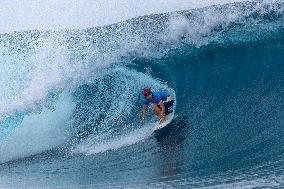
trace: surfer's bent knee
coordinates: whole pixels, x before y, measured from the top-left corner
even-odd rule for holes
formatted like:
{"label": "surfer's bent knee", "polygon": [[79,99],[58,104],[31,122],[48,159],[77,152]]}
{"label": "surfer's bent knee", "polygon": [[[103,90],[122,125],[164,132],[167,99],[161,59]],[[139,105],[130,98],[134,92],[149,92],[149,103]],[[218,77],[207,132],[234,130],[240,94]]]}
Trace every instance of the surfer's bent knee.
{"label": "surfer's bent knee", "polygon": [[153,105],[153,114],[155,115],[159,115],[161,111],[161,110],[158,105]]}

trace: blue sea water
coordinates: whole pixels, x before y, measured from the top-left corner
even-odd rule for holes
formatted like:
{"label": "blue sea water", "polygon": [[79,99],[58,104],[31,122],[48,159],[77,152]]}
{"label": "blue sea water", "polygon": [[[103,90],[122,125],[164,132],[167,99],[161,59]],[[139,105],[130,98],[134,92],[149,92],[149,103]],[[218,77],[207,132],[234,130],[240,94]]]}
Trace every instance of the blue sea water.
{"label": "blue sea water", "polygon": [[[0,35],[0,88],[0,188],[280,188],[284,187],[284,31],[284,1],[255,1],[213,6],[197,9],[138,17],[115,24],[82,30],[36,31],[17,32]],[[154,133],[152,128],[140,125],[140,117],[143,104],[142,88],[151,86],[154,90],[166,90],[176,98],[175,117],[167,127]]]}

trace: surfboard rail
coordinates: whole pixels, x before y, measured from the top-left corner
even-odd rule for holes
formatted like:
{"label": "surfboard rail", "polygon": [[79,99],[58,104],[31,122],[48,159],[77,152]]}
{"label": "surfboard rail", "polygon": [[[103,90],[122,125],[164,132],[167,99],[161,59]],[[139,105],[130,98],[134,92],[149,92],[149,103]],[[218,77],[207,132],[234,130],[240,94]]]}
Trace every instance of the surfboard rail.
{"label": "surfboard rail", "polygon": [[174,117],[174,112],[170,113],[169,115],[167,115],[166,119],[167,120],[162,123],[158,123],[161,121],[157,121],[156,123],[157,125],[155,129],[156,130],[158,130],[163,128],[169,124],[172,120]]}

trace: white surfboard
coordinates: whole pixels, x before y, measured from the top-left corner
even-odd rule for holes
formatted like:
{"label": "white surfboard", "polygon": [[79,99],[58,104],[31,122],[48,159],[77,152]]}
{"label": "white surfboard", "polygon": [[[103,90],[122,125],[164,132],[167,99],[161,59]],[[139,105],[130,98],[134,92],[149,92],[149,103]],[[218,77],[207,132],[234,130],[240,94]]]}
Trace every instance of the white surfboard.
{"label": "white surfboard", "polygon": [[174,112],[170,113],[168,116],[167,114],[166,120],[162,123],[158,123],[161,121],[157,121],[156,124],[157,125],[155,129],[156,130],[162,129],[162,128],[166,126],[171,122],[174,117]]}

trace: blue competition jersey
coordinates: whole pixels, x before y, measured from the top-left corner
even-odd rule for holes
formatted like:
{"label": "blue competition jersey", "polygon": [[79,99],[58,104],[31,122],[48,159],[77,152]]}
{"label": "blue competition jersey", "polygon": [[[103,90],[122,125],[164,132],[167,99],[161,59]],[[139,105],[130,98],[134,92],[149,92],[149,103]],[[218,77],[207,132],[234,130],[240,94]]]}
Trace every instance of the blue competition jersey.
{"label": "blue competition jersey", "polygon": [[154,104],[158,104],[162,101],[166,101],[168,96],[170,96],[168,93],[164,92],[154,92],[152,93],[153,97],[152,100],[145,99],[144,104],[147,106],[152,103]]}

